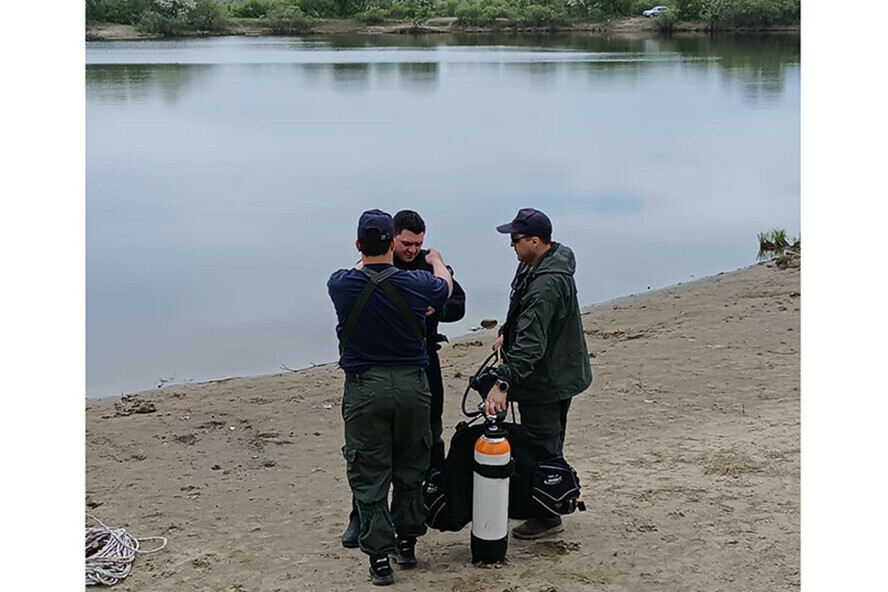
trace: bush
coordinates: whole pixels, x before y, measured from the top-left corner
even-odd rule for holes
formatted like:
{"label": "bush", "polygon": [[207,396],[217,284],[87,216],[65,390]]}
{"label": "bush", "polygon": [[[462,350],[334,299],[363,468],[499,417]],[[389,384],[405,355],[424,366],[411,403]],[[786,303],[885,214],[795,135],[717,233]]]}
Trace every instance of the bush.
{"label": "bush", "polygon": [[474,4],[462,3],[455,9],[456,22],[462,25],[473,26],[483,26],[488,25],[491,21],[487,20],[487,15],[485,15],[483,8],[478,4]]}
{"label": "bush", "polygon": [[188,16],[196,6],[196,0],[153,0],[152,10],[166,17],[173,19],[187,19]]}
{"label": "bush", "polygon": [[531,5],[524,10],[524,24],[528,26],[537,27],[556,27],[565,24],[567,21],[566,14],[562,11],[547,6]]}
{"label": "bush", "polygon": [[370,25],[381,24],[385,22],[386,12],[384,9],[377,7],[371,7],[359,15],[359,19],[360,21]]}
{"label": "bush", "polygon": [[408,17],[408,9],[404,4],[400,3],[393,3],[387,12],[389,18],[395,20],[402,20]]}
{"label": "bush", "polygon": [[689,20],[687,21],[700,20],[702,17],[702,13],[706,0],[671,0],[671,7],[678,12],[677,16],[682,20]]}
{"label": "bush", "polygon": [[298,0],[298,5],[304,14],[311,17],[320,18],[328,18],[337,16],[337,7],[334,0]]}
{"label": "bush", "polygon": [[109,22],[127,24],[134,24],[138,23],[144,11],[153,7],[153,0],[86,0],[86,22]]}
{"label": "bush", "polygon": [[215,0],[197,0],[195,6],[188,15],[187,21],[190,26],[198,30],[211,31],[216,31],[224,29],[228,24],[228,16],[226,11],[220,3]]}
{"label": "bush", "polygon": [[721,29],[734,27],[741,28],[759,28],[776,25],[798,22],[800,15],[800,4],[798,0],[702,0],[701,18],[707,21],[709,28],[716,31]]}
{"label": "bush", "polygon": [[655,25],[658,30],[663,33],[672,33],[679,19],[675,12],[676,11],[669,11],[661,14],[655,17]]}
{"label": "bush", "polygon": [[229,3],[228,8],[230,15],[239,18],[260,18],[266,16],[271,3],[270,1],[254,0],[248,0],[241,2]]}
{"label": "bush", "polygon": [[312,20],[304,14],[298,6],[293,6],[280,3],[276,3],[269,8],[267,19],[272,32],[279,34],[289,34],[305,32],[311,27]]}
{"label": "bush", "polygon": [[171,17],[157,12],[153,10],[147,10],[142,13],[141,18],[137,25],[137,29],[145,33],[167,37],[179,35],[183,33],[187,27],[185,19],[181,17]]}
{"label": "bush", "polygon": [[452,17],[456,16],[456,10],[459,5],[458,0],[445,0],[445,1],[437,5],[435,9],[436,15],[444,17]]}

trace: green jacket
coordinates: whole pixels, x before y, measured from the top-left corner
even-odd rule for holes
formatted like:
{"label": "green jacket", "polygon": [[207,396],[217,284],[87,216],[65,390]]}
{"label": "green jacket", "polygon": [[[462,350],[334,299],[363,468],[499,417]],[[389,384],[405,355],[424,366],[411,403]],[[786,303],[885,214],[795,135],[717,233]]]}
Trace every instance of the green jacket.
{"label": "green jacket", "polygon": [[592,372],[581,320],[574,274],[576,267],[575,255],[567,246],[553,242],[552,247],[533,269],[525,263],[520,264],[512,283],[509,311],[502,330],[504,359],[496,373],[510,385],[508,400],[519,402],[546,403],[570,398],[588,388],[592,381]]}

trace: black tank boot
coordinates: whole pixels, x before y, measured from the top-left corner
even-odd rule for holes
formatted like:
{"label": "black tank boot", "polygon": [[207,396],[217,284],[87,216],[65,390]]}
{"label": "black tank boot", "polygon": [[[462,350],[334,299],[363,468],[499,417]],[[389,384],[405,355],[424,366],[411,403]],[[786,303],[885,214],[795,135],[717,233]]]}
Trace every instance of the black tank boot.
{"label": "black tank boot", "polygon": [[341,538],[342,546],[346,548],[358,548],[359,544],[360,528],[360,521],[358,513],[353,499],[352,504],[352,509],[349,518],[349,522]]}

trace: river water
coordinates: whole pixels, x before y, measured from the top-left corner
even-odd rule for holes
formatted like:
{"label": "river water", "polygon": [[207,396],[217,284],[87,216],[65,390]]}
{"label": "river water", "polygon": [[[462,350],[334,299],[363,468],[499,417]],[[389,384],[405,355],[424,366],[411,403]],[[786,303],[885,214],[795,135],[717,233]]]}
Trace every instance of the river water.
{"label": "river water", "polygon": [[754,264],[758,233],[777,227],[797,236],[800,224],[800,44],[797,36],[617,40],[574,36],[556,37],[437,36],[233,37],[168,41],[89,42],[86,48],[86,310],[87,397],[112,396],[168,384],[273,372],[336,360],[335,316],[324,287],[330,273],[357,260],[353,243],[357,217],[366,208],[417,209],[427,221],[426,245],[439,249],[468,293],[466,320],[442,328],[452,336],[467,332],[484,317],[503,319],[515,260],[507,239],[493,230],[527,205],[546,211],[554,222],[555,239],[572,246],[578,258],[577,285],[584,305]]}

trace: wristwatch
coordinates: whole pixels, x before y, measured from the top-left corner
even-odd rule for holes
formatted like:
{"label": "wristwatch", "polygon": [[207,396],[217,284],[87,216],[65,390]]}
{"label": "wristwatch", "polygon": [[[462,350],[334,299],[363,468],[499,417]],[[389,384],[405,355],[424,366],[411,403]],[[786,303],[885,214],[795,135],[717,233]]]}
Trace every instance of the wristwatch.
{"label": "wristwatch", "polygon": [[505,381],[502,379],[497,379],[497,380],[496,384],[499,390],[504,393],[508,392],[509,388],[509,383]]}

